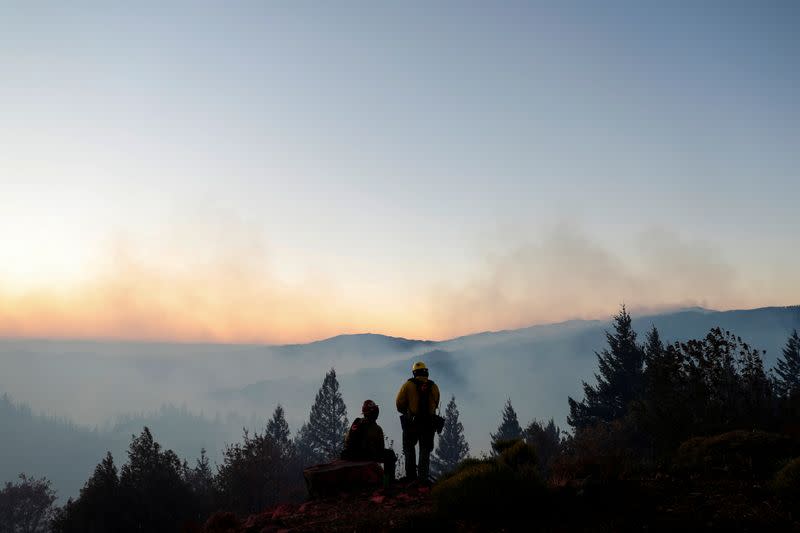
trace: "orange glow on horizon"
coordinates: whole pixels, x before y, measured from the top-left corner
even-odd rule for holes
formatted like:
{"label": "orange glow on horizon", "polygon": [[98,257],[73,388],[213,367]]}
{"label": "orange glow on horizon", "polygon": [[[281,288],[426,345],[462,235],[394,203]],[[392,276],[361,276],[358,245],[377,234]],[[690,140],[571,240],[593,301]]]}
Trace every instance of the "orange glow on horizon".
{"label": "orange glow on horizon", "polygon": [[93,274],[80,281],[62,281],[56,286],[11,284],[9,279],[0,279],[0,337],[70,338],[276,344],[309,342],[343,334],[369,332],[415,339],[441,340],[483,331],[512,329],[572,319],[605,319],[624,301],[633,314],[697,305],[718,310],[800,304],[800,282],[792,281],[791,269],[766,271],[733,267],[705,249],[687,246],[674,239],[651,239],[639,262],[623,259],[575,232],[559,231],[537,243],[517,248],[489,263],[471,278],[421,284],[395,278],[371,284],[354,279],[333,280],[323,275],[290,283],[270,274],[254,246],[246,245],[198,260],[177,252],[151,254],[152,261],[143,260],[124,246],[116,248]]}

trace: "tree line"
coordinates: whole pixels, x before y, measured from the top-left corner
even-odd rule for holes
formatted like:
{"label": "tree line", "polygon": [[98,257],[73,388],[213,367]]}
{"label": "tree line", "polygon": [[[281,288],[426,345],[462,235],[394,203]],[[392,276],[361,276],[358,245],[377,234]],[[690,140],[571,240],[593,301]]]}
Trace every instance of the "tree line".
{"label": "tree line", "polygon": [[570,397],[568,423],[574,430],[574,438],[612,429],[618,434],[624,434],[626,447],[642,461],[656,463],[669,457],[679,444],[692,437],[707,436],[734,430],[757,430],[782,433],[797,433],[800,410],[800,338],[796,329],[791,333],[774,368],[767,371],[764,366],[764,352],[750,345],[732,332],[713,327],[704,338],[680,342],[665,343],[654,326],[647,332],[644,343],[639,343],[632,327],[630,315],[623,306],[613,320],[613,331],[606,333],[608,347],[597,354],[598,368],[594,384],[583,383],[584,398],[580,402]]}
{"label": "tree line", "polygon": [[[690,438],[741,429],[797,433],[800,410],[800,335],[793,331],[774,369],[764,370],[763,353],[732,333],[714,328],[703,339],[665,343],[654,326],[641,344],[631,325],[631,318],[624,306],[612,320],[612,330],[606,333],[607,347],[597,354],[598,368],[594,383],[583,383],[584,397],[579,401],[568,397],[570,434],[561,430],[552,419],[546,423],[534,420],[523,429],[509,398],[504,406],[499,426],[491,436],[494,455],[511,441],[522,439],[534,447],[540,471],[545,477],[564,463],[606,447],[629,454],[640,465],[656,465],[671,458],[679,445]],[[131,439],[126,462],[119,466],[110,452],[101,459],[77,497],[55,509],[55,494],[47,480],[21,476],[18,483],[7,483],[0,493],[0,531],[98,532],[103,531],[173,531],[192,522],[199,524],[219,508],[245,516],[281,502],[299,501],[306,496],[302,468],[338,457],[349,422],[334,368],[326,374],[306,421],[292,437],[282,405],[277,406],[261,433],[244,430],[242,440],[224,447],[221,463],[213,466],[204,449],[193,466],[159,444],[147,426]],[[432,459],[433,474],[439,476],[449,473],[471,455],[454,395],[445,408],[445,424]]]}

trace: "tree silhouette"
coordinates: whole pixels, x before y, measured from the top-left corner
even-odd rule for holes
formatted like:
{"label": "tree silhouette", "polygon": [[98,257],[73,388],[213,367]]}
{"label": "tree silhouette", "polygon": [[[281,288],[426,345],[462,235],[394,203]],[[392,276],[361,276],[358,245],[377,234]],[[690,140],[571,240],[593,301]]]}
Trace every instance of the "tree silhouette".
{"label": "tree silhouette", "polygon": [[606,332],[608,348],[597,354],[599,374],[594,374],[597,382],[595,386],[583,382],[584,398],[580,403],[568,397],[570,412],[567,422],[576,429],[586,427],[600,421],[609,421],[623,417],[628,412],[631,402],[641,394],[643,382],[643,368],[645,356],[643,348],[637,344],[635,332],[632,327],[631,317],[623,304],[619,313],[613,317],[614,333]]}
{"label": "tree silhouette", "polygon": [[278,447],[269,435],[256,433],[252,437],[245,429],[243,442],[229,445],[225,450],[216,480],[221,502],[225,508],[241,514],[253,513],[280,502],[288,485],[283,477],[284,471],[281,467],[283,462]]}
{"label": "tree silhouette", "polygon": [[56,500],[56,496],[50,485],[50,481],[45,478],[37,479],[20,474],[18,483],[7,482],[0,492],[0,533],[46,533],[50,528],[50,520],[53,514],[53,504]]}
{"label": "tree silhouette", "polygon": [[647,366],[644,373],[644,385],[643,398],[634,408],[634,414],[639,425],[648,435],[646,444],[655,454],[670,453],[687,434],[691,414],[688,410],[686,377],[683,369],[684,359],[682,351],[674,345],[662,346],[658,333],[653,327],[647,338],[645,351],[647,359]]}
{"label": "tree silhouette", "polygon": [[551,417],[547,424],[541,423],[534,419],[524,431],[524,439],[535,448],[540,470],[545,475],[549,472],[552,465],[556,458],[560,455],[562,448],[562,440],[561,436],[562,432]]}
{"label": "tree silhouette", "polygon": [[53,530],[59,532],[76,532],[99,533],[119,528],[119,515],[121,507],[118,472],[111,453],[107,452],[106,457],[96,466],[94,471],[81,490],[77,500],[70,499],[65,506],[58,510],[53,525]]}
{"label": "tree silhouette", "polygon": [[773,370],[774,376],[774,383],[777,395],[783,399],[787,399],[796,395],[800,394],[800,336],[795,328],[782,351],[782,355],[777,361],[776,366]]}
{"label": "tree silhouette", "polygon": [[459,420],[459,412],[453,395],[446,408],[445,415],[445,421],[443,429],[438,440],[438,446],[432,458],[431,463],[434,475],[439,476],[453,470],[457,464],[466,458],[469,453],[469,447],[464,435],[464,430],[463,425]]}
{"label": "tree silhouette", "polygon": [[324,459],[315,448],[312,438],[308,423],[305,423],[297,432],[293,444],[297,460],[302,468],[320,462]]}
{"label": "tree silhouette", "polygon": [[654,324],[652,325],[646,336],[644,348],[643,347],[645,364],[650,365],[652,361],[656,361],[662,357],[665,348],[658,331]]}
{"label": "tree silhouette", "polygon": [[194,507],[194,518],[199,522],[212,511],[215,498],[214,473],[211,467],[210,461],[205,449],[201,447],[201,454],[193,468],[187,470],[185,476],[192,495],[192,503]]}
{"label": "tree silhouette", "polygon": [[278,403],[272,417],[268,422],[266,431],[268,436],[270,437],[281,452],[281,456],[285,459],[289,458],[292,454],[292,450],[293,446],[290,437],[290,430],[287,422],[285,418],[285,413],[282,406]]}
{"label": "tree silhouette", "polygon": [[324,459],[333,459],[339,455],[343,447],[344,437],[348,427],[346,407],[341,394],[336,376],[335,369],[332,368],[326,375],[322,385],[316,396],[315,401],[311,409],[308,425],[304,430],[308,433],[303,436],[309,439],[307,443],[312,452]]}
{"label": "tree silhouette", "polygon": [[148,428],[144,427],[142,433],[137,437],[133,436],[128,453],[128,462],[122,468],[120,474],[120,493],[125,504],[129,528],[153,531],[174,531],[186,517],[190,515],[191,492],[183,476],[183,468],[179,457],[171,450],[163,450],[160,444],[156,442]]}
{"label": "tree silhouette", "polygon": [[517,415],[509,398],[506,402],[502,415],[502,420],[496,432],[491,434],[492,444],[493,449],[496,449],[496,446],[499,442],[522,438],[522,429],[518,421]]}

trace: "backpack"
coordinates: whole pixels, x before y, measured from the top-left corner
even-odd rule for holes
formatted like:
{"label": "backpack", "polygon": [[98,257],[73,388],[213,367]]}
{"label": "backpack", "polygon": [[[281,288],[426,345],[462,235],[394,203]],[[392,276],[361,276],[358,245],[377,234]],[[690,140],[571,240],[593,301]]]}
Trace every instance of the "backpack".
{"label": "backpack", "polygon": [[363,419],[359,417],[355,419],[352,423],[345,442],[345,445],[340,455],[341,459],[351,460],[355,460],[362,454],[364,446],[364,440]]}
{"label": "backpack", "polygon": [[420,411],[414,418],[414,422],[430,427],[437,433],[441,433],[445,419],[436,413],[430,414],[430,394],[435,383],[430,379],[423,381],[412,378],[407,381],[413,382],[417,388]]}
{"label": "backpack", "polygon": [[429,405],[430,407],[430,396],[432,388],[435,383],[429,379],[424,382],[415,378],[410,378],[408,381],[415,384],[418,395],[418,403],[419,411],[414,418],[421,419],[426,419],[430,418]]}

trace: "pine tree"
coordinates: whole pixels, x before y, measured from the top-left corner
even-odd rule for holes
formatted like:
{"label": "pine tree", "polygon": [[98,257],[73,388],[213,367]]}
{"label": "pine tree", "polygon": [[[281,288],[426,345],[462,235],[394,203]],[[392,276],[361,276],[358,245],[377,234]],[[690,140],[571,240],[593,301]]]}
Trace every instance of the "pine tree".
{"label": "pine tree", "polygon": [[431,463],[433,470],[434,476],[440,476],[453,470],[455,466],[467,457],[469,453],[469,447],[464,435],[464,430],[463,425],[459,420],[459,412],[453,395],[446,408],[445,415],[445,421],[443,429],[438,440],[438,446],[432,458]]}
{"label": "pine tree", "polygon": [[304,423],[297,432],[293,444],[297,461],[301,467],[304,467],[319,463],[324,460],[316,450],[312,441],[312,436],[309,427],[309,423]]}
{"label": "pine tree", "polygon": [[535,448],[539,464],[540,472],[544,474],[548,474],[553,463],[557,459],[561,453],[563,445],[561,436],[562,432],[551,417],[547,424],[541,423],[534,419],[524,431],[524,439]]}
{"label": "pine tree", "polygon": [[286,458],[292,455],[292,442],[290,438],[290,430],[287,422],[285,418],[285,413],[282,405],[278,404],[273,414],[272,418],[268,422],[266,431],[268,436],[272,439],[280,451],[283,458]]}
{"label": "pine tree", "polygon": [[206,452],[205,448],[201,448],[201,455],[196,461],[195,467],[187,471],[187,482],[192,493],[195,510],[195,516],[200,520],[211,512],[213,508],[215,494],[214,490],[214,474],[212,470],[209,458]]}
{"label": "pine tree", "polygon": [[161,531],[179,527],[180,521],[191,513],[191,490],[185,479],[181,462],[177,455],[171,450],[164,450],[155,440],[148,427],[145,427],[140,435],[133,438],[128,451],[128,462],[120,470],[120,487],[121,497],[128,507],[126,515],[129,520],[128,526],[133,529],[138,528],[154,531]]}
{"label": "pine tree", "polygon": [[688,407],[687,386],[687,378],[683,367],[684,361],[682,351],[674,345],[663,346],[654,327],[649,334],[645,346],[647,365],[644,372],[644,391],[642,399],[635,407],[635,415],[640,427],[646,434],[646,445],[654,454],[671,453],[679,443],[687,437],[687,430],[691,423],[692,415]]}
{"label": "pine tree", "polygon": [[652,325],[651,329],[647,334],[644,349],[644,354],[645,362],[649,365],[651,361],[655,361],[661,358],[664,352],[664,346],[659,333],[655,325]]}
{"label": "pine tree", "polygon": [[577,429],[589,426],[599,421],[610,421],[623,417],[628,411],[631,402],[641,396],[643,381],[644,350],[636,343],[636,334],[632,327],[632,321],[623,304],[620,312],[613,319],[614,333],[606,332],[608,348],[597,354],[599,371],[595,376],[597,382],[596,386],[583,382],[584,398],[580,403],[568,397],[570,409],[568,423]]}
{"label": "pine tree", "polygon": [[201,448],[201,456],[196,460],[196,464],[192,471],[192,484],[193,488],[201,489],[210,489],[213,483],[213,472],[211,468],[210,461],[205,448]]}
{"label": "pine tree", "polygon": [[64,533],[78,532],[97,533],[113,530],[114,526],[118,526],[118,517],[123,503],[120,497],[118,472],[111,453],[107,452],[106,456],[96,467],[93,473],[80,491],[80,496],[74,501],[71,497],[64,506],[57,510],[52,526],[53,532]]}
{"label": "pine tree", "polygon": [[316,396],[315,401],[311,409],[307,430],[308,443],[311,450],[324,459],[333,459],[339,455],[343,447],[344,437],[349,425],[346,411],[346,407],[341,394],[336,376],[335,369],[332,368],[326,375],[322,385]]}
{"label": "pine tree", "polygon": [[491,434],[493,449],[497,450],[497,444],[502,442],[521,438],[523,435],[522,429],[518,421],[517,415],[509,398],[505,405],[502,415],[502,421],[498,428],[496,433]]}
{"label": "pine tree", "polygon": [[280,459],[280,453],[271,437],[264,433],[255,433],[251,436],[245,429],[242,442],[228,445],[223,452],[223,463],[219,466],[216,482],[220,502],[223,507],[240,514],[248,514],[256,512],[285,500],[291,490],[296,489],[296,483],[287,474],[286,462]]}
{"label": "pine tree", "polygon": [[777,394],[781,398],[789,398],[800,393],[800,337],[795,329],[787,341],[786,345],[782,351],[782,358],[778,359],[776,366],[773,370],[775,375],[773,380]]}

